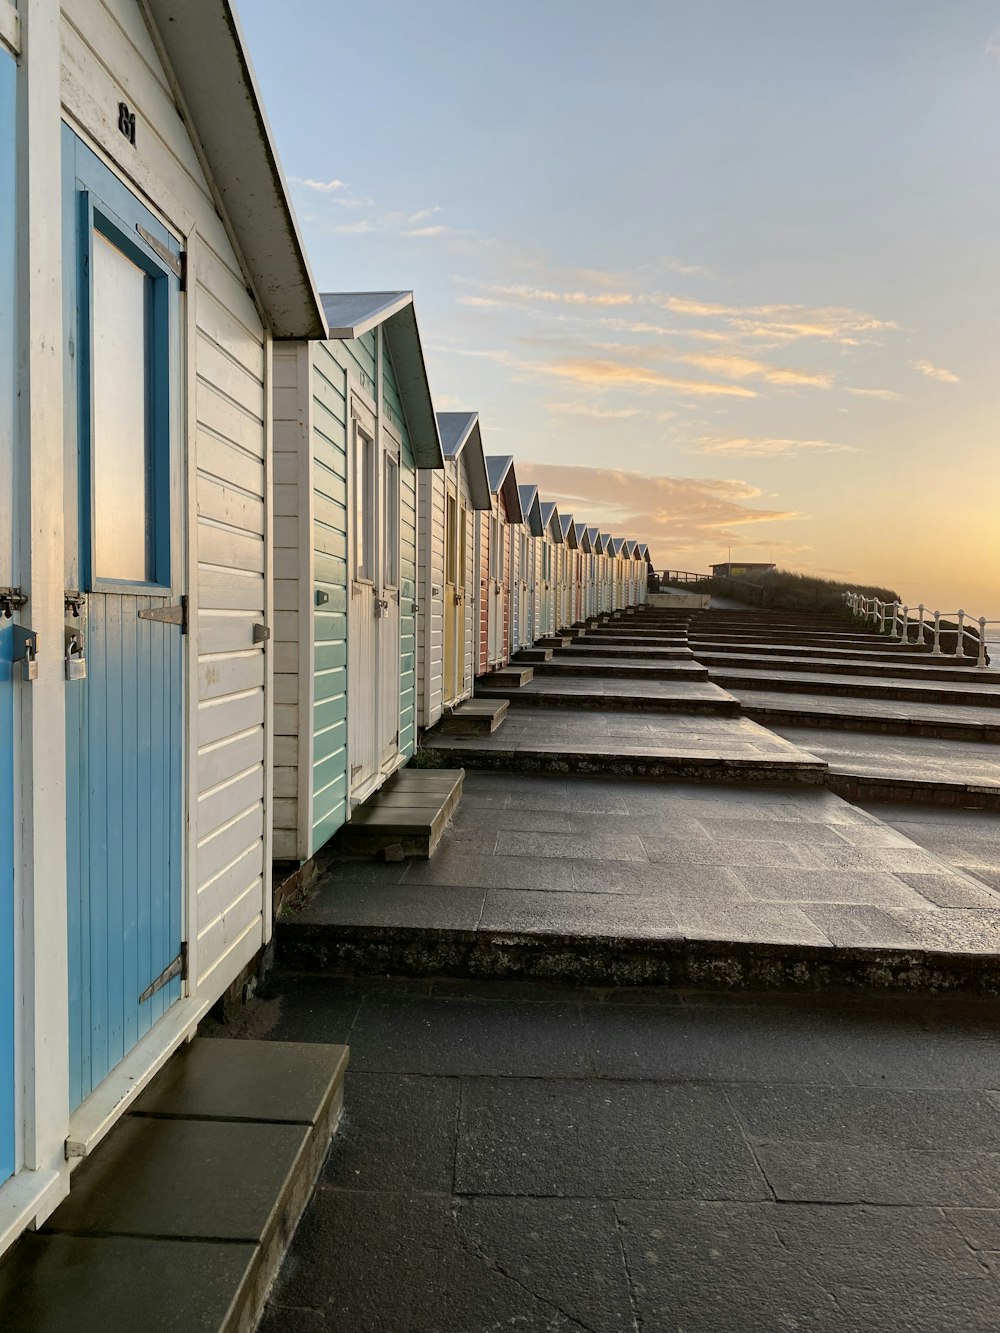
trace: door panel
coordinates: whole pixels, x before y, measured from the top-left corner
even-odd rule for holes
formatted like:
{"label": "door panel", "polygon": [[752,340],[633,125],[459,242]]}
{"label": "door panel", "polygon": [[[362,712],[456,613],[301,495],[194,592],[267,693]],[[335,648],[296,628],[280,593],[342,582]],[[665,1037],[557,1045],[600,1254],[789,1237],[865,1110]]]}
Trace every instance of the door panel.
{"label": "door panel", "polygon": [[462,609],[459,602],[459,509],[457,496],[449,485],[446,491],[445,508],[445,568],[444,591],[444,664],[443,695],[445,705],[453,704],[459,692],[459,672],[458,665],[460,650],[459,644]]}
{"label": "door panel", "polygon": [[400,582],[399,561],[400,511],[399,456],[383,446],[380,473],[381,522],[376,527],[381,549],[380,570],[381,581],[378,608],[378,674],[380,694],[379,709],[379,760],[382,768],[393,766],[399,750],[400,674]]}
{"label": "door panel", "polygon": [[378,644],[376,571],[378,555],[376,547],[377,511],[377,485],[375,467],[375,439],[374,418],[352,400],[351,479],[353,502],[353,523],[351,585],[348,636],[348,677],[349,685],[348,734],[351,793],[355,794],[373,780],[377,770]]}
{"label": "door panel", "polygon": [[77,649],[74,673],[67,665],[68,875],[71,1106],[77,1106],[138,1042],[182,992],[184,700],[181,589],[183,526],[180,505],[180,383],[179,284],[173,267],[145,238],[152,237],[163,252],[179,254],[179,244],[108,169],[64,126],[63,150],[67,365],[67,492],[66,587],[79,597],[67,603],[66,638]]}
{"label": "door panel", "polygon": [[[14,811],[14,731],[13,630],[9,618],[0,618],[0,1183],[15,1171],[15,1109],[14,876],[15,872]],[[0,311],[14,312],[16,292],[15,103],[16,66],[12,57],[0,50],[0,274]],[[15,584],[13,556],[13,511],[16,353],[13,318],[0,319],[0,587]]]}

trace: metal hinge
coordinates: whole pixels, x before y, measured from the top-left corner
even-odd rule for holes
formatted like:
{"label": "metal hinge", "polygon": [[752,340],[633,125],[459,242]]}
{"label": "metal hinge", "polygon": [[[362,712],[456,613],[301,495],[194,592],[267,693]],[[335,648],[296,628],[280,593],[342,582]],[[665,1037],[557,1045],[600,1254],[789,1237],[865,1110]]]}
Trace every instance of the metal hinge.
{"label": "metal hinge", "polygon": [[28,603],[28,598],[19,588],[13,587],[0,588],[0,615],[7,620],[11,619],[15,611],[20,609]]}
{"label": "metal hinge", "polygon": [[188,633],[188,597],[182,595],[178,603],[159,607],[145,608],[138,611],[138,618],[149,621],[180,625],[182,635]]}
{"label": "metal hinge", "polygon": [[186,284],[186,252],[175,253],[160,241],[141,225],[137,224],[136,231],[144,241],[179,280],[181,290],[185,290]]}
{"label": "metal hinge", "polygon": [[179,953],[140,995],[138,1003],[142,1004],[176,977],[186,980],[188,975],[188,949],[187,942],[182,942]]}
{"label": "metal hinge", "polygon": [[253,626],[253,643],[256,645],[262,645],[268,642],[271,636],[271,631],[269,627],[261,623],[255,623]]}

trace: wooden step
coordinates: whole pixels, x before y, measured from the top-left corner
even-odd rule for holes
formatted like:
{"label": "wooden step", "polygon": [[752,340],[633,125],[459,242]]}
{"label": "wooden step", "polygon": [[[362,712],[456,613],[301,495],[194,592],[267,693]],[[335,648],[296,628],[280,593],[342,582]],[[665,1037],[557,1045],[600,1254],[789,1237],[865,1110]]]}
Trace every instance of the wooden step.
{"label": "wooden step", "polygon": [[487,674],[484,679],[491,684],[500,684],[522,686],[533,680],[534,672],[533,667],[512,665],[494,671]]}
{"label": "wooden step", "polygon": [[464,772],[462,768],[430,770],[407,768],[399,771],[365,802],[354,809],[347,824],[336,835],[339,850],[358,855],[372,855],[381,851],[398,851],[402,857],[426,859],[433,855],[448,822],[461,800]]}
{"label": "wooden step", "polygon": [[0,1329],[101,1329],[102,1333],[163,1332],[176,1329],[237,1333],[256,1327],[274,1276],[317,1179],[341,1115],[348,1049],[340,1045],[201,1038],[181,1048],[73,1177],[71,1193],[39,1231],[26,1234],[0,1267]]}
{"label": "wooden step", "polygon": [[464,702],[442,717],[433,731],[453,735],[491,735],[502,723],[508,710],[508,701],[478,697]]}

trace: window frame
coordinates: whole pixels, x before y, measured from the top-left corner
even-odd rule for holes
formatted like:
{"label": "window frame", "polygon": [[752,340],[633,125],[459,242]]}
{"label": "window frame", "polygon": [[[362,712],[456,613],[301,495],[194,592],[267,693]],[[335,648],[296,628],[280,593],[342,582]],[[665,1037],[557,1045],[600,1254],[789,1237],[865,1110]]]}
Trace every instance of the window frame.
{"label": "window frame", "polygon": [[[162,595],[172,587],[171,491],[172,371],[172,305],[179,288],[175,274],[127,223],[88,189],[79,190],[79,304],[81,452],[80,503],[85,539],[80,543],[81,577],[87,592]],[[148,433],[148,518],[153,530],[146,550],[153,576],[142,580],[120,579],[100,575],[96,568],[96,447],[94,389],[94,343],[93,238],[95,230],[152,280],[146,314],[147,342],[146,350]]]}

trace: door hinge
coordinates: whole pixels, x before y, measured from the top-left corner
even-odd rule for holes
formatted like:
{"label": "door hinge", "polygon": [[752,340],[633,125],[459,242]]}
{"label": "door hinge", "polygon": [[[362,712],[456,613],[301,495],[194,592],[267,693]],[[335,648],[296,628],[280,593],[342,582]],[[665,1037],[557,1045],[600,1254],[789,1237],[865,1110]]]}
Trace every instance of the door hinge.
{"label": "door hinge", "polygon": [[255,623],[253,626],[253,643],[256,645],[262,645],[267,643],[271,636],[271,631],[269,627],[261,623]]}
{"label": "door hinge", "polygon": [[0,591],[0,614],[5,619],[11,619],[15,611],[20,609],[28,603],[28,596],[23,594],[20,588],[14,587],[2,587]]}
{"label": "door hinge", "polygon": [[188,949],[187,942],[181,942],[180,952],[140,995],[138,1003],[142,1004],[149,999],[172,980],[178,977],[186,981],[188,974]]}
{"label": "door hinge", "polygon": [[189,625],[188,614],[188,599],[186,595],[182,595],[178,603],[169,605],[140,609],[138,613],[138,618],[155,622],[180,625],[182,634],[187,634]]}
{"label": "door hinge", "polygon": [[182,292],[186,287],[186,252],[182,251],[178,254],[171,250],[143,227],[137,223],[136,231],[147,245],[177,278]]}

